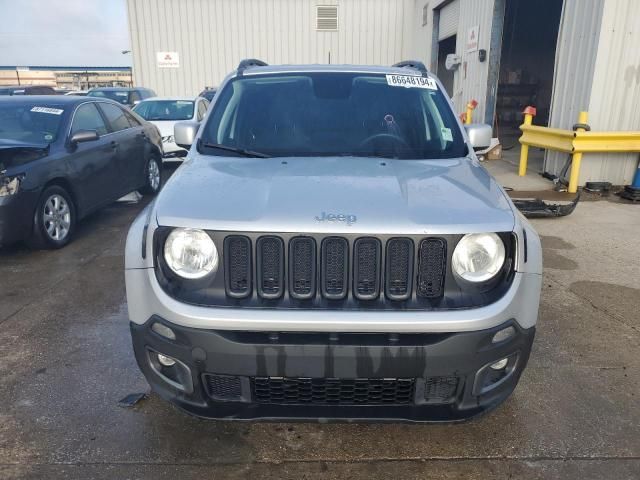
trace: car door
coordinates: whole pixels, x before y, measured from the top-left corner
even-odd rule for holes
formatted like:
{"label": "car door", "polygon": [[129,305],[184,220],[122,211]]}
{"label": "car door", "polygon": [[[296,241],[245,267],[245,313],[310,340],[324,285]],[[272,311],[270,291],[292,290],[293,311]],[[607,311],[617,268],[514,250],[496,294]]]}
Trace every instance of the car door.
{"label": "car door", "polygon": [[118,144],[117,167],[117,183],[121,196],[140,187],[140,179],[144,172],[145,159],[145,147],[147,140],[142,124],[132,125],[124,108],[112,103],[100,102],[99,106],[107,120],[108,126]]}
{"label": "car door", "polygon": [[67,159],[72,173],[70,180],[76,193],[79,209],[83,212],[90,210],[104,203],[110,199],[116,177],[117,157],[117,144],[113,136],[109,134],[105,121],[96,106],[95,102],[87,102],[78,106],[73,115],[69,135],[82,130],[95,130],[99,136],[97,140],[68,145],[69,153]]}

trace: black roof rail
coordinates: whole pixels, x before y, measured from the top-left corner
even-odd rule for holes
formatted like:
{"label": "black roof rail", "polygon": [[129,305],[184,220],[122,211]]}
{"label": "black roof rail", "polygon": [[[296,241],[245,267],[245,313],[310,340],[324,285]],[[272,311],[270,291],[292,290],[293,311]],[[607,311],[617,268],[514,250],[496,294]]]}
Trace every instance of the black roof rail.
{"label": "black roof rail", "polygon": [[401,68],[411,68],[419,71],[423,74],[428,74],[428,71],[426,67],[423,62],[415,60],[405,60],[392,65],[392,67]]}
{"label": "black roof rail", "polygon": [[250,67],[259,66],[267,66],[269,65],[265,62],[258,59],[250,58],[249,59],[245,59],[241,60],[237,68],[237,73],[238,75],[242,75],[243,71],[248,68]]}

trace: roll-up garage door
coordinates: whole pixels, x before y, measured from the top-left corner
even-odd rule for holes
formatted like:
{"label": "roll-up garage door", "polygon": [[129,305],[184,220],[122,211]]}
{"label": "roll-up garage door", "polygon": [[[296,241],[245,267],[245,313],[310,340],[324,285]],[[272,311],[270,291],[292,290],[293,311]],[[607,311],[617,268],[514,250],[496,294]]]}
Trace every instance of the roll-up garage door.
{"label": "roll-up garage door", "polygon": [[440,11],[438,31],[438,40],[442,40],[449,37],[457,34],[459,14],[459,0],[456,0],[443,7]]}

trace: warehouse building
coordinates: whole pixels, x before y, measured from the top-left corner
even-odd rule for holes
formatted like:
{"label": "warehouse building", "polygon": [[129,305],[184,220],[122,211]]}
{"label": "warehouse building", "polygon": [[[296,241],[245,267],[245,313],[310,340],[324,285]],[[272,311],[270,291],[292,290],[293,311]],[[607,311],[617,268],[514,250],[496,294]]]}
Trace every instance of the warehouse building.
{"label": "warehouse building", "polygon": [[[470,100],[478,101],[473,120],[491,124],[504,146],[516,146],[523,107],[532,104],[538,109],[534,124],[571,129],[582,110],[588,111],[592,130],[640,130],[640,32],[640,2],[634,0],[193,0],[127,0],[132,45],[134,83],[150,87],[164,95],[195,95],[206,86],[217,86],[242,58],[255,57],[270,63],[320,63],[391,64],[408,57],[421,60],[442,79],[459,113]],[[609,181],[615,184],[630,184],[638,164],[638,154],[593,154],[585,155],[579,181]],[[566,161],[566,154],[547,152],[542,169],[558,175]]]}

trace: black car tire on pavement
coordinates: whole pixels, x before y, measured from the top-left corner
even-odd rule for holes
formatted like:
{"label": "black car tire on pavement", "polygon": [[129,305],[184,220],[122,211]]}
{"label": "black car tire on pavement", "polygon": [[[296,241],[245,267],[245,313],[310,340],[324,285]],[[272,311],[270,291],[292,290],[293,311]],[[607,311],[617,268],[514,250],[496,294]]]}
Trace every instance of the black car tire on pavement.
{"label": "black car tire on pavement", "polygon": [[145,185],[140,189],[140,193],[146,195],[154,195],[158,193],[162,186],[162,161],[155,156],[151,156],[147,162],[145,168]]}
{"label": "black car tire on pavement", "polygon": [[35,210],[33,232],[28,241],[31,247],[40,248],[58,249],[69,243],[75,230],[76,220],[76,209],[72,199],[68,192],[60,186],[56,185],[52,185],[45,188],[40,197]]}

